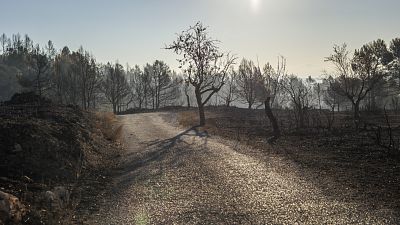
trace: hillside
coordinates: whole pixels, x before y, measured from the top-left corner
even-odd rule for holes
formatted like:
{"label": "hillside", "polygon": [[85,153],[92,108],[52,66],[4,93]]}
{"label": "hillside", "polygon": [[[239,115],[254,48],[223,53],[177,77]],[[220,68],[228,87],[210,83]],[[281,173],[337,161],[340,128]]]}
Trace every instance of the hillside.
{"label": "hillside", "polygon": [[106,116],[81,110],[77,107],[58,105],[48,102],[42,106],[37,106],[34,98],[16,94],[13,99],[0,107],[0,168],[0,193],[4,193],[3,198],[7,199],[8,193],[18,198],[21,203],[20,209],[9,212],[9,215],[3,215],[4,211],[0,206],[0,220],[9,220],[2,223],[18,222],[29,224],[52,224],[62,220],[71,221],[75,209],[81,202],[85,194],[85,186],[94,187],[91,185],[84,185],[100,177],[105,180],[99,173],[104,167],[111,166],[113,158],[118,155],[117,151],[118,147],[112,140],[112,123],[116,121],[111,114]]}

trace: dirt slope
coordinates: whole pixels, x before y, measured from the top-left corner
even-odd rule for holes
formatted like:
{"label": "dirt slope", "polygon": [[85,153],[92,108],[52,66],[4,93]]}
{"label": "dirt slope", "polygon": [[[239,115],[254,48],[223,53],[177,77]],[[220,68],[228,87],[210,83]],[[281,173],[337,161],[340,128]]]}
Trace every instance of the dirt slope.
{"label": "dirt slope", "polygon": [[[12,222],[19,224],[70,224],[75,212],[75,208],[87,194],[84,188],[93,186],[91,180],[97,179],[99,171],[113,163],[111,157],[118,155],[115,143],[108,141],[102,132],[103,128],[99,117],[90,112],[84,111],[76,107],[57,105],[50,103],[40,106],[17,101],[0,107],[0,191],[17,197],[23,203],[23,218]],[[11,224],[12,215],[20,213],[10,211],[10,203],[0,196],[0,223]],[[29,94],[23,96],[33,97]]]}
{"label": "dirt slope", "polygon": [[147,113],[121,116],[121,121],[124,125],[124,135],[126,151],[120,167],[111,174],[114,178],[113,187],[100,201],[99,211],[88,217],[86,223],[91,224],[266,224],[305,224],[395,224],[400,222],[397,212],[384,206],[370,207],[370,202],[355,200],[351,197],[351,188],[341,196],[329,196],[312,181],[297,170],[296,165],[289,160],[272,153],[266,153],[262,161],[250,155],[240,153],[239,149],[247,147],[211,136],[197,128],[181,130],[167,123],[162,119],[172,117],[172,113]]}

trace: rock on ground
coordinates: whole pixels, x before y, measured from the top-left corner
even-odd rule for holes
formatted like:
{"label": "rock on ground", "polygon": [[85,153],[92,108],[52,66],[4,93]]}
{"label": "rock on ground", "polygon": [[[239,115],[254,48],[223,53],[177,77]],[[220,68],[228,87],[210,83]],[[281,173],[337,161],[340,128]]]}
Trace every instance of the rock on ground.
{"label": "rock on ground", "polygon": [[22,219],[22,218],[26,213],[26,209],[24,205],[20,202],[18,198],[13,195],[0,191],[0,224],[2,223],[7,224],[12,222],[13,223],[20,223]]}

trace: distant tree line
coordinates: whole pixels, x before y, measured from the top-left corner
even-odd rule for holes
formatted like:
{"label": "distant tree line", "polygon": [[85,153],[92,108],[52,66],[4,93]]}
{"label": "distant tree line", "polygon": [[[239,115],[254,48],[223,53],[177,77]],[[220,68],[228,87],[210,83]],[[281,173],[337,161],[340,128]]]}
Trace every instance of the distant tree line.
{"label": "distant tree line", "polygon": [[305,127],[309,110],[317,109],[324,112],[328,109],[332,112],[330,116],[336,111],[353,111],[354,122],[358,123],[360,119],[360,109],[371,112],[386,109],[400,111],[400,37],[392,40],[388,48],[383,40],[377,40],[366,44],[352,54],[347,49],[347,45],[334,46],[333,53],[324,60],[334,65],[334,70],[326,73],[318,80],[312,77],[302,78],[293,74],[289,74],[286,69],[286,61],[284,57],[278,57],[277,67],[273,67],[269,62],[262,66],[250,60],[243,58],[236,68],[230,67],[224,80],[224,85],[218,93],[219,100],[215,101],[214,105],[222,105],[231,106],[233,102],[249,108],[266,108],[266,102],[269,107],[277,109],[289,109],[293,110],[296,122],[298,127]]}
{"label": "distant tree line", "polygon": [[33,42],[26,34],[23,38],[18,33],[9,38],[4,34],[0,36],[1,51],[0,64],[0,92],[1,100],[8,100],[14,92],[33,91],[40,96],[47,97],[58,103],[79,106],[85,109],[98,109],[110,105],[115,114],[130,107],[142,109],[146,108],[157,109],[164,106],[181,104],[180,100],[181,86],[183,78],[170,70],[169,66],[162,61],[157,60],[152,64],[147,64],[142,68],[138,66],[131,68],[127,65],[125,69],[119,62],[102,64],[98,63],[93,55],[82,47],[75,51],[71,51],[67,46],[58,51],[50,40],[43,48]]}
{"label": "distant tree line", "polygon": [[261,64],[248,59],[243,59],[238,62],[237,58],[220,50],[218,41],[209,37],[206,27],[198,23],[178,35],[176,40],[165,48],[173,51],[181,57],[178,61],[182,70],[181,74],[172,71],[166,63],[160,60],[141,66],[123,66],[117,62],[104,64],[96,62],[95,57],[82,47],[72,52],[67,46],[58,51],[50,40],[44,47],[35,44],[26,34],[23,38],[18,34],[8,37],[4,34],[0,36],[1,53],[0,62],[0,95],[4,100],[16,92],[26,90],[34,91],[39,95],[48,97],[59,103],[77,105],[85,109],[98,109],[107,105],[115,112],[120,112],[129,108],[144,109],[157,109],[172,105],[198,106],[200,124],[205,125],[204,107],[208,105],[218,105],[246,107],[250,109],[263,108],[274,129],[275,137],[280,135],[279,126],[272,109],[289,109],[293,114],[298,128],[306,127],[310,111],[317,109],[320,113],[325,115],[329,127],[333,123],[336,111],[352,111],[356,127],[361,122],[360,110],[372,111],[386,109],[400,111],[400,38],[393,39],[388,45],[381,39],[366,44],[352,52],[348,50],[346,44],[334,46],[332,54],[324,60],[334,66],[334,70],[328,72],[318,79],[311,77],[303,78],[287,72],[286,58],[279,56],[275,67],[270,63]]}

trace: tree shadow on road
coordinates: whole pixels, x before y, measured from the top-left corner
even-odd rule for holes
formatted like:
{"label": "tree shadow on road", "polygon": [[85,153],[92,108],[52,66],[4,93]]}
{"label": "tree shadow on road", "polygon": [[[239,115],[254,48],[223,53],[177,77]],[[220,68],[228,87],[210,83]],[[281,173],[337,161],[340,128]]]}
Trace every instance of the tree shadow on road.
{"label": "tree shadow on road", "polygon": [[162,140],[157,140],[150,142],[147,143],[147,146],[150,147],[162,148],[162,150],[167,150],[174,147],[175,145],[179,143],[183,143],[189,145],[193,145],[193,143],[189,143],[184,140],[183,139],[184,136],[198,137],[203,138],[204,143],[202,144],[207,145],[207,141],[209,136],[210,137],[207,131],[199,131],[200,126],[194,126],[173,137],[168,139]]}
{"label": "tree shadow on road", "polygon": [[[194,126],[173,137],[162,140],[157,139],[149,142],[143,142],[142,145],[144,146],[142,151],[125,155],[125,160],[112,176],[118,178],[117,185],[118,189],[126,187],[135,182],[139,182],[147,180],[153,177],[161,176],[164,167],[172,166],[174,167],[179,166],[179,162],[182,157],[190,152],[190,146],[200,143],[202,147],[206,147],[209,135],[207,131],[200,131],[198,126]],[[147,171],[155,168],[157,168],[156,172],[150,173]],[[201,139],[203,143],[194,141],[196,137]],[[186,137],[193,137],[193,141],[183,139]],[[144,169],[149,165],[156,163],[152,168]],[[165,160],[168,154],[169,160]]]}

